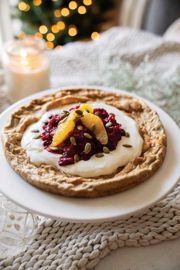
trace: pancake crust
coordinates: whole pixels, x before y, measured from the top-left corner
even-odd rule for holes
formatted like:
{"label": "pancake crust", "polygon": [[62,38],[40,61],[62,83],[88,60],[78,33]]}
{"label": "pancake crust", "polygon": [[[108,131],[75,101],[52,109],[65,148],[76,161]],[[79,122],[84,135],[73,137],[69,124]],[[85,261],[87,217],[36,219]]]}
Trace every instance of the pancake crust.
{"label": "pancake crust", "polygon": [[[12,168],[25,180],[31,184],[45,191],[66,196],[75,197],[98,197],[113,194],[131,188],[147,179],[156,172],[163,162],[166,152],[166,135],[162,124],[156,112],[152,110],[141,100],[127,95],[118,94],[113,92],[106,92],[96,89],[68,89],[32,100],[28,105],[20,107],[16,112],[12,114],[8,123],[4,129],[3,138],[5,155]],[[29,125],[37,121],[43,113],[51,109],[68,104],[90,102],[100,101],[113,106],[123,111],[136,121],[141,135],[144,141],[143,148],[141,156],[133,159],[124,167],[120,168],[113,174],[105,176],[100,176],[96,178],[85,178],[78,176],[68,175],[50,165],[44,164],[38,166],[30,162],[29,158],[24,150],[21,146],[21,140],[24,132]]]}

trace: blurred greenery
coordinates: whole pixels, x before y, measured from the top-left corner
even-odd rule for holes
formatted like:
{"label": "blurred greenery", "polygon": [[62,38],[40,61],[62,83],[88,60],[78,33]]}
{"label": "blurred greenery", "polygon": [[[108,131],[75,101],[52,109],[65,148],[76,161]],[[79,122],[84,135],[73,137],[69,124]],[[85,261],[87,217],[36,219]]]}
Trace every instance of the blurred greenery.
{"label": "blurred greenery", "polygon": [[[50,40],[48,41],[53,42],[53,46],[62,45],[74,41],[79,40],[86,39],[90,38],[93,32],[100,32],[102,24],[107,22],[108,19],[107,12],[114,8],[114,0],[77,0],[73,1],[67,0],[25,0],[19,2],[16,8],[16,14],[20,19],[23,23],[22,31],[28,34],[34,34],[38,32],[41,25],[45,25],[48,29],[48,33],[51,32],[52,34],[51,26],[54,25],[61,21],[65,23],[65,28],[53,34],[54,36],[54,40]],[[70,12],[68,16],[63,16],[62,13],[59,17],[55,16],[55,13],[58,9],[60,13],[63,8],[68,8],[69,12]],[[72,25],[77,29],[77,34],[73,36],[68,34],[68,30]],[[75,2],[78,6],[73,10],[69,8],[69,3]],[[78,8],[81,6],[85,7],[85,14],[80,14]],[[47,40],[47,32],[42,35],[45,40]]]}

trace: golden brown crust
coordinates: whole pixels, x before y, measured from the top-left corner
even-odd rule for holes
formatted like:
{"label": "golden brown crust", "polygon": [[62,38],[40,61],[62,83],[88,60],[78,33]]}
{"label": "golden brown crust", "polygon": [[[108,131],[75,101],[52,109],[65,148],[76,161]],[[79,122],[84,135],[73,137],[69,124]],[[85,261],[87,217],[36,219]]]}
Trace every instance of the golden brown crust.
{"label": "golden brown crust", "polygon": [[[114,93],[106,92],[95,89],[68,89],[33,100],[26,106],[19,108],[16,112],[11,115],[11,119],[4,129],[4,148],[7,159],[14,170],[28,182],[37,187],[46,191],[67,196],[80,197],[96,197],[108,195],[122,191],[134,186],[142,182],[154,174],[156,170],[160,167],[164,159],[166,151],[166,137],[164,129],[156,112],[152,111],[144,102],[133,97]],[[111,175],[95,178],[85,178],[77,176],[67,175],[53,167],[44,163],[39,167],[29,161],[25,151],[21,146],[21,139],[25,128],[38,119],[46,111],[52,108],[66,104],[90,101],[101,100],[107,104],[112,105],[125,112],[137,122],[141,135],[144,141],[143,150],[141,156],[132,160],[127,165]]]}

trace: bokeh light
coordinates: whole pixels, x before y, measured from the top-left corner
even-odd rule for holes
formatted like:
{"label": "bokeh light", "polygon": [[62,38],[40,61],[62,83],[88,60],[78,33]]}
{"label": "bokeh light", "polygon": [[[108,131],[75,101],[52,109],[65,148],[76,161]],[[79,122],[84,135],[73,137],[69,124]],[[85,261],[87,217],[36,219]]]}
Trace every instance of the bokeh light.
{"label": "bokeh light", "polygon": [[19,10],[21,11],[25,11],[26,12],[30,10],[30,6],[26,3],[23,1],[21,1],[18,5]]}
{"label": "bokeh light", "polygon": [[51,42],[55,39],[55,37],[53,33],[49,33],[46,35],[46,39]]}
{"label": "bokeh light", "polygon": [[51,27],[51,31],[54,33],[58,33],[60,29],[59,29],[58,25],[52,25]]}
{"label": "bokeh light", "polygon": [[88,6],[92,5],[92,0],[83,0],[83,4]]}
{"label": "bokeh light", "polygon": [[72,37],[77,35],[78,32],[76,26],[70,26],[68,30],[68,32],[69,36],[73,36]]}
{"label": "bokeh light", "polygon": [[54,44],[52,42],[48,41],[45,43],[46,48],[49,49],[53,49],[54,48]]}
{"label": "bokeh light", "polygon": [[73,1],[69,2],[69,9],[74,10],[78,7],[76,6],[78,6],[76,1]]}
{"label": "bokeh light", "polygon": [[70,13],[69,9],[67,8],[62,8],[61,13],[62,16],[68,16]]}
{"label": "bokeh light", "polygon": [[99,38],[100,34],[97,32],[92,32],[91,37],[92,40],[97,40]]}
{"label": "bokeh light", "polygon": [[81,14],[85,14],[87,11],[85,6],[79,6],[78,9],[78,13]]}
{"label": "bokeh light", "polygon": [[39,28],[39,32],[42,34],[46,34],[48,32],[48,28],[44,25],[41,25]]}
{"label": "bokeh light", "polygon": [[61,17],[61,10],[56,9],[54,12],[54,16],[57,17]]}
{"label": "bokeh light", "polygon": [[42,0],[33,0],[33,4],[36,6],[40,6],[42,4]]}
{"label": "bokeh light", "polygon": [[63,21],[59,21],[57,24],[57,25],[59,29],[59,30],[63,30],[65,27],[65,23]]}
{"label": "bokeh light", "polygon": [[41,33],[40,32],[36,32],[35,34],[35,38],[40,39],[44,38],[43,37]]}

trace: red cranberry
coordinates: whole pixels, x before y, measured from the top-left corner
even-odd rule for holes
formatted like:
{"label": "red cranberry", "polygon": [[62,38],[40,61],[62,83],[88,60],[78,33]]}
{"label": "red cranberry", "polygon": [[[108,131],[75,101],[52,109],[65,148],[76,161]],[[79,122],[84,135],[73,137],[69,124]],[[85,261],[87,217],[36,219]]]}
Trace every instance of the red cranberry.
{"label": "red cranberry", "polygon": [[[51,150],[49,147],[52,142],[53,136],[55,132],[59,122],[61,119],[61,115],[56,114],[56,115],[51,116],[47,122],[47,124],[43,126],[43,131],[41,135],[42,136],[43,144],[44,148],[51,152],[55,154],[61,154],[59,161],[59,165],[62,166],[70,165],[75,163],[74,158],[75,154],[79,156],[79,160],[89,160],[91,157],[93,155],[103,151],[103,147],[100,143],[95,137],[93,133],[84,126],[79,119],[76,124],[75,129],[70,133],[68,138],[61,144],[60,144],[56,150]],[[105,125],[109,122],[111,122],[111,126],[105,127],[108,135],[108,143],[106,146],[111,150],[109,151],[115,150],[118,143],[121,137],[125,135],[125,131],[122,129],[120,124],[116,120],[114,114],[110,113],[109,115],[105,109],[97,108],[93,110],[95,111],[102,120]],[[91,144],[91,150],[88,154],[83,151],[87,142]],[[83,133],[88,133],[93,137],[90,139],[85,137]],[[72,144],[69,137],[74,137],[76,144]],[[80,125],[83,127],[81,131],[76,127]],[[80,107],[78,106],[72,108],[69,110],[74,110]]]}

